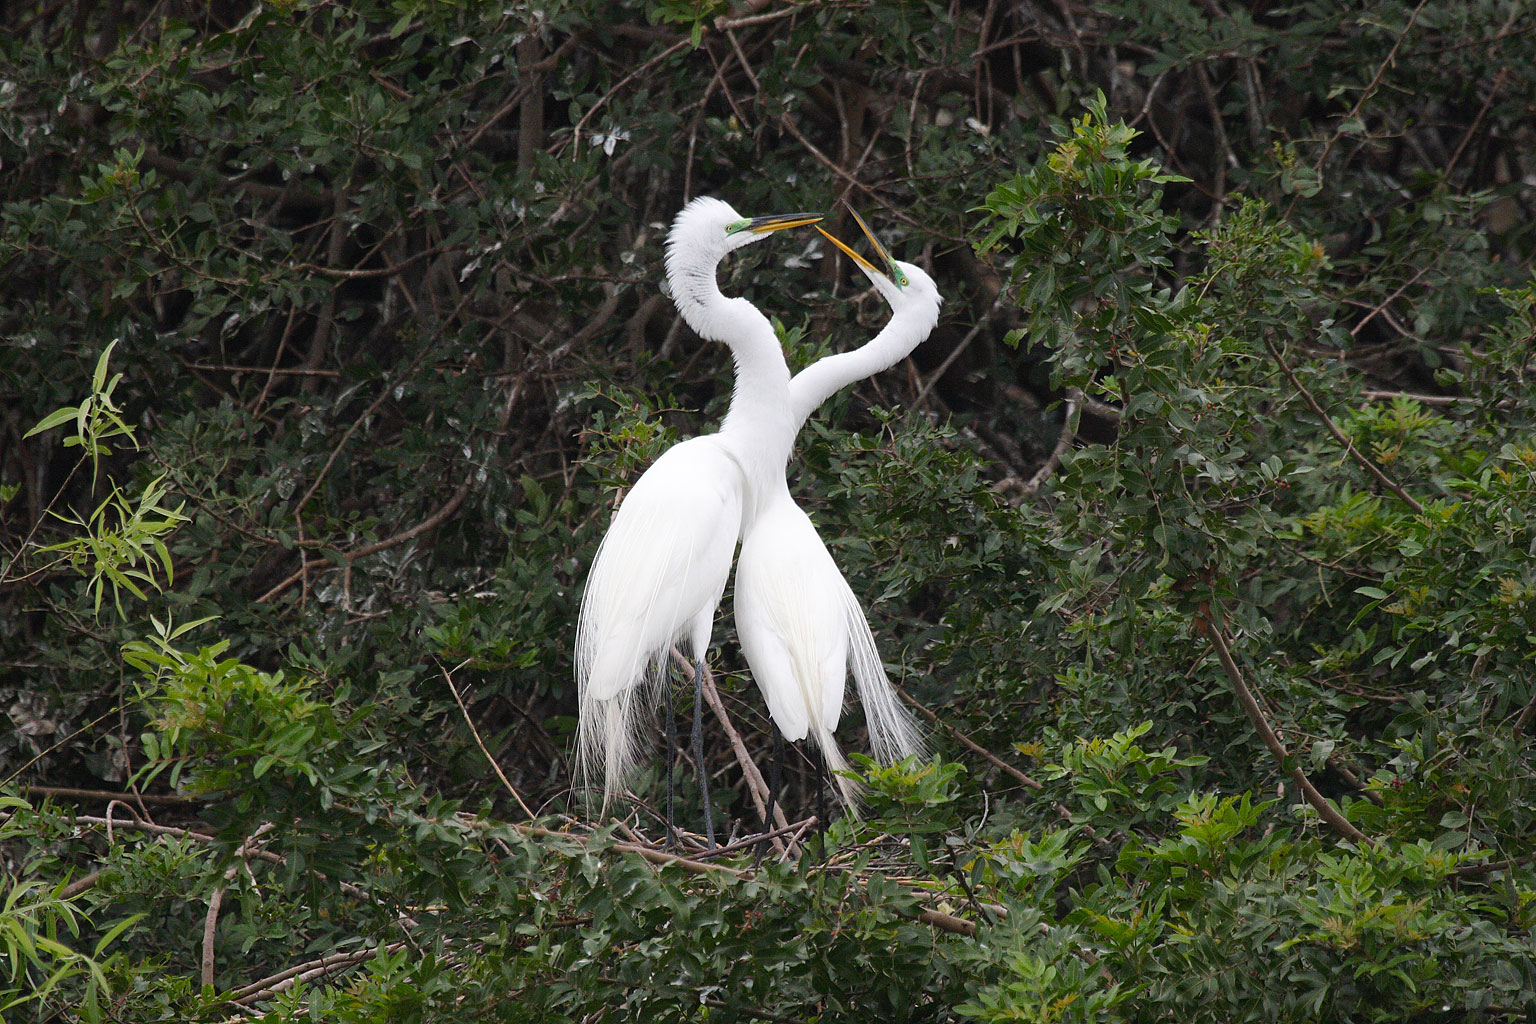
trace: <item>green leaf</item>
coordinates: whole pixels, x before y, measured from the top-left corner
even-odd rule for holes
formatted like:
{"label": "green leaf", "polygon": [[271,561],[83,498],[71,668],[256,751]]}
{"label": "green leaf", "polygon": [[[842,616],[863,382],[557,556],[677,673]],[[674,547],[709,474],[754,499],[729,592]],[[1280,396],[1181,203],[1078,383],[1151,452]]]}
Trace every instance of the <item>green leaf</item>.
{"label": "green leaf", "polygon": [[62,407],[46,416],[22,436],[26,438],[47,430],[78,417],[80,413],[79,407]]}
{"label": "green leaf", "polygon": [[[130,915],[118,922],[109,929],[97,943],[94,949],[93,957],[98,959],[102,957],[108,947],[128,929],[146,917],[146,913],[141,912]],[[106,982],[103,978],[103,987]]]}
{"label": "green leaf", "polygon": [[118,339],[115,339],[107,345],[99,356],[93,372],[91,389],[93,393],[99,394],[103,392],[110,358],[112,352],[118,343]]}

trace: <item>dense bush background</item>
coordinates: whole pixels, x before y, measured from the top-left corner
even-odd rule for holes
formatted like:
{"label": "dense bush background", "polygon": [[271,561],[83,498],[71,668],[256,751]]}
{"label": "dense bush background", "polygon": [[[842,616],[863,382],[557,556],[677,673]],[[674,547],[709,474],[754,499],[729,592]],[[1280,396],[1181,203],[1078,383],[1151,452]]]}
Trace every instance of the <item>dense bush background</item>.
{"label": "dense bush background", "polygon": [[[1150,1020],[1531,1020],[1536,1002],[1536,752],[1536,447],[1532,14],[1519,0],[1420,2],[704,2],[151,4],[8,5],[0,25],[0,708],[3,1014],[18,1020]],[[803,434],[792,481],[867,607],[894,677],[931,714],[935,761],[872,772],[867,819],[834,824],[823,853],[753,871],[749,854],[662,866],[632,844],[659,835],[657,771],[615,832],[570,793],[571,633],[584,570],[621,488],[667,444],[717,423],[729,393],[729,359],[682,327],[661,288],[661,240],[676,209],[703,193],[750,213],[824,209],[847,239],[846,199],[907,259],[929,267],[948,298],[938,330],[911,362],[834,400]],[[721,283],[778,317],[794,364],[861,343],[885,320],[885,306],[809,233],[792,233],[732,256]],[[730,721],[764,766],[771,735],[723,612],[715,667]],[[708,739],[720,806],[736,835],[758,827],[736,757],[718,720]],[[813,774],[801,768],[785,797],[793,820],[814,812]]]}

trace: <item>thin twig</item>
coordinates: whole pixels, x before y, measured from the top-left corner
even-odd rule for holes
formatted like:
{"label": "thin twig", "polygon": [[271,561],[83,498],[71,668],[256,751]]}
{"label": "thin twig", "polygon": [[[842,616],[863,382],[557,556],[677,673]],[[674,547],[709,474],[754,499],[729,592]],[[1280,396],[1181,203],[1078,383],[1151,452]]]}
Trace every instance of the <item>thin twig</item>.
{"label": "thin twig", "polygon": [[[448,252],[458,250],[458,246],[438,245],[420,250],[394,264],[384,266],[349,269],[305,262],[291,265],[286,269],[306,273],[339,281],[354,281],[396,276],[422,260]],[[311,375],[327,375],[310,368],[294,371]],[[265,368],[260,372],[269,372]]]}
{"label": "thin twig", "polygon": [[[1496,75],[1488,96],[1472,123],[1466,131],[1443,172],[1448,182],[1452,172],[1483,120],[1495,99],[1505,86],[1509,73],[1508,65],[1501,67]],[[1511,12],[1512,19],[1518,8]]]}
{"label": "thin twig", "polygon": [[1354,770],[1346,763],[1341,755],[1335,751],[1327,756],[1326,763],[1331,768],[1353,788],[1369,801],[1378,806],[1384,806],[1384,800],[1378,792],[1367,787]]}
{"label": "thin twig", "polygon": [[896,691],[907,703],[934,724],[944,729],[954,738],[968,749],[982,757],[996,768],[1011,776],[1027,788],[1035,790],[1043,790],[1043,785],[1028,774],[1007,763],[975,742],[954,726],[940,719],[938,715],[923,705],[904,690],[901,686],[893,684]]}
{"label": "thin twig", "polygon": [[733,1014],[740,1014],[750,1019],[765,1021],[771,1024],[812,1024],[805,1018],[785,1016],[750,1007],[732,1006],[723,1000],[710,997],[702,997],[700,1001],[702,1005],[722,1009],[731,1009]]}
{"label": "thin twig", "polygon": [[1347,454],[1363,467],[1379,482],[1399,497],[1417,514],[1423,514],[1424,507],[1371,459],[1357,448],[1352,441],[1323,409],[1311,392],[1303,386],[1267,332],[1264,336],[1264,344],[1290,383],[1337,441],[1343,446]]}
{"label": "thin twig", "polygon": [[1483,875],[1500,871],[1505,871],[1518,865],[1529,864],[1536,858],[1536,854],[1527,854],[1519,857],[1483,863],[1464,865],[1456,868],[1452,876],[1457,878]]}
{"label": "thin twig", "polygon": [[181,359],[182,364],[188,368],[219,372],[308,376],[317,376],[331,378],[338,378],[342,371],[331,369],[287,368],[225,364],[195,363]]}
{"label": "thin twig", "polygon": [[[1210,639],[1218,659],[1233,685],[1243,710],[1283,771],[1290,754],[1270,724],[1253,692],[1248,687],[1217,622],[1213,619],[1196,619],[1196,628]],[[1317,791],[1298,764],[1288,770],[1304,798],[1331,827],[1353,841],[1374,846],[1375,842],[1357,828],[1336,808]]]}
{"label": "thin twig", "polygon": [[[672,854],[642,845],[624,842],[611,842],[611,848],[640,856],[654,864],[679,868],[689,873],[701,875],[722,874],[741,879],[752,877],[752,872]],[[917,919],[938,929],[972,937],[978,928],[974,922],[940,911],[929,909],[918,913]],[[590,846],[590,838],[577,833],[555,831],[541,826],[513,824],[513,829],[530,836],[570,839],[584,846]]]}
{"label": "thin twig", "polygon": [[572,130],[571,142],[579,155],[582,132],[592,117],[626,86],[632,81],[669,56],[689,46],[689,39],[684,37],[664,50],[654,55],[633,69],[612,87],[585,112]]}
{"label": "thin twig", "polygon": [[[620,851],[635,854],[652,863],[664,867],[677,867],[691,874],[707,874],[722,872],[737,877],[745,877],[743,872],[725,865],[707,863],[693,858],[667,852],[643,844],[621,841],[612,841],[611,847]],[[525,835],[547,838],[564,838],[573,840],[584,846],[590,846],[590,837],[576,833],[553,830],[542,826],[515,824],[511,827]]]}
{"label": "thin twig", "polygon": [[40,785],[29,785],[21,787],[24,795],[38,794],[43,796],[69,799],[134,802],[145,804],[172,805],[182,805],[200,802],[194,798],[169,794],[146,794],[122,793],[114,791]]}
{"label": "thin twig", "polygon": [[1221,107],[1204,65],[1199,63],[1195,67],[1197,81],[1205,98],[1211,123],[1220,152],[1215,156],[1215,179],[1212,190],[1213,200],[1211,215],[1211,224],[1219,224],[1225,204],[1227,168],[1229,164],[1236,166],[1237,162],[1225,130]]}
{"label": "thin twig", "polygon": [[725,846],[719,846],[712,850],[696,852],[695,856],[702,861],[710,860],[726,854],[755,847],[766,839],[776,839],[793,832],[796,837],[803,831],[820,823],[816,815],[810,817],[766,833],[758,834],[750,834],[737,841]]}
{"label": "thin twig", "polygon": [[830,158],[803,133],[790,115],[786,113],[779,116],[778,121],[813,157],[844,181],[849,187],[845,195],[855,189],[868,196],[890,215],[914,228],[922,230],[925,234],[967,247],[970,243],[961,237],[945,233],[931,225],[922,225],[903,209],[882,200],[874,188],[861,181],[853,174]]}
{"label": "thin twig", "polygon": [[[370,949],[347,953],[334,954],[291,967],[270,977],[254,983],[236,991],[231,1001],[237,1005],[245,1006],[263,999],[270,998],[296,985],[324,975],[341,968],[363,962],[377,955],[380,950]],[[408,945],[402,940],[383,946],[384,953],[395,953]]]}
{"label": "thin twig", "polygon": [[[347,570],[359,559],[399,545],[434,529],[453,515],[467,497],[475,481],[476,470],[472,468],[447,501],[436,512],[409,528],[384,539],[341,554]],[[256,603],[264,603],[283,592],[309,573],[308,563],[302,563],[299,569],[257,598]],[[509,390],[508,399],[498,417],[497,432],[504,433],[523,382],[519,379]]]}
{"label": "thin twig", "polygon": [[[613,86],[591,107],[584,113],[572,131],[571,142],[579,149],[582,132],[595,114],[626,86],[654,66],[671,55],[691,45],[690,37],[684,36],[667,48],[644,61]],[[747,27],[776,20],[796,14],[800,9],[797,4],[766,14],[754,14],[729,18],[722,16],[715,19],[712,26],[716,31],[727,32],[733,29]],[[749,11],[764,4],[754,2],[747,5]]]}
{"label": "thin twig", "polygon": [[1467,396],[1443,395],[1431,395],[1389,390],[1374,390],[1368,389],[1361,392],[1362,397],[1372,401],[1391,400],[1410,400],[1424,405],[1437,406],[1453,405],[1457,403],[1475,401],[1475,399]]}
{"label": "thin twig", "polygon": [[[476,744],[502,783],[530,821],[537,817],[529,808],[485,745],[451,677],[451,672],[439,663],[438,666],[460,710]],[[474,659],[465,659],[451,671],[457,671]]]}
{"label": "thin twig", "polygon": [[[983,758],[989,763],[1013,777],[1028,789],[1043,790],[1043,785],[1032,777],[1002,760],[978,744],[955,726],[940,719],[937,714],[925,707],[898,685],[894,688],[906,702],[936,725],[943,728],[965,747]],[[1085,822],[1075,822],[1082,833],[1100,849],[1108,849],[1108,842]],[[1060,802],[1053,801],[1052,806],[1060,818],[1072,822],[1073,812]]]}
{"label": "thin twig", "polygon": [[1000,290],[992,304],[971,329],[955,346],[941,363],[938,368],[928,375],[912,404],[916,407],[921,407],[924,401],[940,379],[946,374],[956,360],[969,346],[1003,303],[1006,292]]}
{"label": "thin twig", "polygon": [[[121,710],[120,706],[107,711],[57,740],[48,747],[36,753],[33,757],[0,780],[0,786],[9,785],[35,764],[65,746],[68,742],[89,731],[109,717],[119,714]],[[128,799],[132,794],[124,794],[113,798],[120,799]],[[4,569],[0,569],[0,576],[3,576]]]}
{"label": "thin twig", "polygon": [[1395,61],[1396,56],[1407,35],[1412,29],[1428,0],[1420,0],[1402,31],[1398,36],[1386,58],[1378,68],[1375,74],[1353,107],[1340,123],[1340,127],[1327,142],[1315,165],[1315,170],[1320,174],[1324,164],[1333,148],[1345,133],[1344,127],[1358,115],[1363,106],[1374,94],[1387,70]]}
{"label": "thin twig", "polygon": [[1025,497],[1033,496],[1054,473],[1069,449],[1078,429],[1079,414],[1083,396],[1081,391],[1074,386],[1066,390],[1064,423],[1056,444],[1047,460],[1033,476],[1023,484],[1022,489]]}
{"label": "thin twig", "polygon": [[1519,739],[1523,734],[1534,713],[1536,713],[1536,692],[1523,708],[1512,727],[1513,738]]}
{"label": "thin twig", "polygon": [[319,488],[350,439],[363,424],[369,420],[400,385],[412,376],[432,349],[432,345],[421,345],[414,357],[397,379],[380,388],[375,398],[352,422],[344,431],[313,480],[294,507],[301,512]]}
{"label": "thin twig", "polygon": [[557,49],[536,63],[518,68],[519,73],[524,79],[500,107],[477,125],[475,129],[462,144],[463,149],[471,149],[486,132],[522,104],[527,95],[534,87],[542,85],[539,76],[558,68],[568,49],[577,43],[581,36],[573,33],[566,38]]}
{"label": "thin twig", "polygon": [[1417,272],[1374,308],[1350,330],[1351,337],[1358,337],[1359,332],[1376,316],[1385,312],[1387,307],[1423,276],[1430,268],[1431,264],[1421,268]]}

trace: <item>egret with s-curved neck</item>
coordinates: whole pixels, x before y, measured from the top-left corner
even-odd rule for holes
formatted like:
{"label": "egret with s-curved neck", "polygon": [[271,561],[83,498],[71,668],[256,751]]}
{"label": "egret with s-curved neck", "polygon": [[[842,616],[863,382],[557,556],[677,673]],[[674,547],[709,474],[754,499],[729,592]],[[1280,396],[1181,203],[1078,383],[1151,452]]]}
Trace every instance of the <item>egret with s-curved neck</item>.
{"label": "egret with s-curved neck", "polygon": [[[872,749],[878,760],[893,761],[922,751],[921,733],[887,678],[866,617],[807,514],[794,502],[782,472],[771,482],[743,536],[735,580],[735,614],[740,644],[777,727],[788,741],[810,738],[834,776],[845,807],[856,809],[856,787],[842,773],[848,765],[833,735],[840,717],[847,675],[851,670],[863,706]],[[854,260],[894,311],[885,328],[859,349],[822,358],[793,377],[789,384],[790,416],[779,428],[789,431],[790,444],[809,415],[840,388],[896,364],[927,338],[937,321],[941,299],[934,281],[917,266],[893,259],[855,211],[853,215],[875,249],[880,268],[820,228],[816,228]]]}
{"label": "egret with s-curved neck", "polygon": [[[731,252],[781,230],[819,222],[817,213],[745,218],[721,200],[700,197],[681,210],[668,235],[665,262],[673,298],[685,320],[701,337],[729,345],[735,367],[735,385],[727,414],[718,433],[692,438],[667,449],[639,478],[619,506],[594,559],[583,593],[575,649],[578,702],[577,753],[586,781],[601,780],[605,803],[639,759],[639,741],[633,727],[640,691],[659,687],[668,695],[668,657],[673,644],[681,644],[701,674],[715,617],[744,520],[771,479],[781,479],[794,433],[790,424],[789,373],[771,323],[748,300],[722,295],[715,277],[718,264]],[[714,840],[701,737],[702,691],[695,686],[694,752],[710,846]]]}

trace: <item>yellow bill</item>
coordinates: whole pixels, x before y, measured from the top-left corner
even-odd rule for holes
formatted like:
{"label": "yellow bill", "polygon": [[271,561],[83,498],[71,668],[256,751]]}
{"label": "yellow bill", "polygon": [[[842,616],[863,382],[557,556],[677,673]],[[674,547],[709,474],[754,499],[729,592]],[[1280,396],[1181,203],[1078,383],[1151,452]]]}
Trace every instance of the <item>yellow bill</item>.
{"label": "yellow bill", "polygon": [[888,275],[899,288],[904,288],[909,282],[905,273],[901,270],[896,261],[877,238],[864,220],[852,206],[845,201],[846,206],[875,250],[878,257],[886,266]]}
{"label": "yellow bill", "polygon": [[835,236],[818,226],[817,231],[836,246],[857,264],[872,273],[888,276],[885,271],[878,268]]}
{"label": "yellow bill", "polygon": [[748,231],[760,234],[814,224],[824,220],[824,215],[802,212],[747,218],[733,223],[727,230],[727,234],[736,234],[742,231]]}

